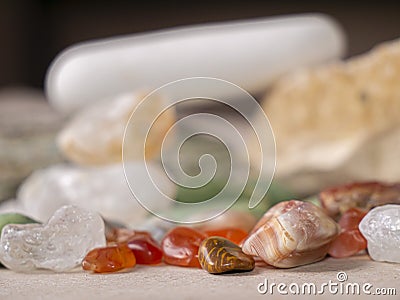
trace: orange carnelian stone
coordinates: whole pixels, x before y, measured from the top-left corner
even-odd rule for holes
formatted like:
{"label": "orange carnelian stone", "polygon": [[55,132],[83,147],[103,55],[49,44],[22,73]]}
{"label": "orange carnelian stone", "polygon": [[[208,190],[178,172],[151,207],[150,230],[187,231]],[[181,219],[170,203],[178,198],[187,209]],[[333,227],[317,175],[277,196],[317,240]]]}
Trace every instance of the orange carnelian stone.
{"label": "orange carnelian stone", "polygon": [[198,260],[198,252],[201,242],[208,236],[194,229],[186,227],[176,227],[168,232],[162,241],[161,245],[164,255],[164,259],[165,263],[173,265],[190,267],[194,267],[201,268],[200,264]]}
{"label": "orange carnelian stone", "polygon": [[210,230],[205,231],[205,233],[208,237],[215,236],[221,237],[225,238],[238,245],[248,236],[248,233],[238,228],[226,228],[222,229]]}
{"label": "orange carnelian stone", "polygon": [[137,264],[157,264],[162,262],[163,253],[160,247],[154,239],[149,236],[141,235],[137,235],[130,238],[127,243],[129,247],[133,252],[136,258]]}
{"label": "orange carnelian stone", "polygon": [[342,216],[339,221],[339,225],[340,225],[342,229],[358,229],[359,224],[366,214],[366,212],[356,208],[352,208],[348,210],[342,215]]}
{"label": "orange carnelian stone", "polygon": [[135,256],[131,250],[126,243],[117,244],[117,245],[101,248],[97,248],[92,250],[87,254],[82,263],[82,266],[84,270],[92,271],[96,273],[104,273],[115,272],[121,270],[125,268],[133,268],[136,264],[136,260]]}
{"label": "orange carnelian stone", "polygon": [[359,230],[358,226],[362,219],[367,213],[356,208],[351,208],[344,213],[339,221],[339,225],[341,226],[341,232],[337,238],[332,243],[329,250],[329,254],[333,257],[339,258],[346,257],[353,255],[367,248],[367,242]]}

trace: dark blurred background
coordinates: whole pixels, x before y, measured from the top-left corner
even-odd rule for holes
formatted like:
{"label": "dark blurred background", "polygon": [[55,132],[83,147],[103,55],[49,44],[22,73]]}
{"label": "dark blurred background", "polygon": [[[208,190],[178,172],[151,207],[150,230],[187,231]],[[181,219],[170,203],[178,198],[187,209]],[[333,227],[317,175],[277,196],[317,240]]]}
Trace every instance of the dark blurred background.
{"label": "dark blurred background", "polygon": [[58,52],[72,44],[86,40],[140,32],[182,25],[288,14],[310,12],[321,12],[331,15],[341,23],[348,35],[348,56],[364,52],[379,42],[400,37],[400,1],[377,1],[373,2],[359,1],[352,3],[348,1],[289,1],[285,0],[275,1],[158,1],[73,1],[51,0],[32,1],[0,0],[0,87],[20,85],[38,87],[42,87],[46,70]]}

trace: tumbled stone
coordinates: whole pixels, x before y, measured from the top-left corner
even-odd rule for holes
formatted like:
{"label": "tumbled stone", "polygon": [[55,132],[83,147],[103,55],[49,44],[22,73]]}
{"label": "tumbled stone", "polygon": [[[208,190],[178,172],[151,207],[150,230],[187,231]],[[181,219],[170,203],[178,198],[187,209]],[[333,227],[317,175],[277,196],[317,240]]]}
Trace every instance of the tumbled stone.
{"label": "tumbled stone", "polygon": [[162,250],[156,241],[152,237],[149,232],[143,231],[133,230],[125,228],[115,228],[111,231],[110,231],[106,237],[108,243],[127,243],[129,247],[135,255],[137,264],[145,264],[149,265],[161,263],[163,255]]}
{"label": "tumbled stone", "polygon": [[339,222],[341,229],[339,236],[333,241],[329,249],[328,254],[333,257],[340,258],[347,257],[355,254],[367,248],[367,242],[359,230],[358,226],[363,217],[367,214],[365,212],[355,208],[351,208],[342,215]]}
{"label": "tumbled stone", "polygon": [[82,262],[82,266],[84,270],[91,271],[97,273],[107,273],[119,271],[126,268],[133,268],[136,264],[136,260],[135,256],[131,250],[126,243],[121,243],[116,245],[100,248],[93,249],[87,254]]}
{"label": "tumbled stone", "polygon": [[49,269],[59,272],[68,270],[73,268],[81,263],[87,252],[94,248],[105,246],[104,222],[98,214],[70,205],[62,207],[56,211],[46,224],[30,224],[18,225],[12,224],[6,225],[3,229],[0,241],[0,260],[6,267],[15,271],[28,272],[38,268]]}
{"label": "tumbled stone", "polygon": [[[61,132],[58,137],[58,144],[61,150],[68,159],[78,164],[93,165],[115,163],[121,161],[124,132],[129,119],[136,106],[142,101],[146,94],[140,92],[120,95],[111,99],[106,99],[84,109],[77,114]],[[125,150],[124,158],[132,160],[139,159],[143,159],[142,150],[136,144],[146,140],[146,158],[150,158],[159,153],[164,136],[170,127],[174,123],[175,117],[173,112],[170,108],[156,120],[155,119],[151,130],[147,136],[147,131],[129,128],[126,134],[129,138],[125,139]],[[162,111],[162,104],[164,99],[152,97],[151,105],[145,105],[144,113],[137,117],[143,118],[143,120],[134,120],[140,122],[147,119],[153,114],[154,110],[158,110]]]}
{"label": "tumbled stone", "polygon": [[[133,226],[144,220],[148,213],[133,196],[126,181],[121,163],[99,167],[78,167],[65,164],[52,166],[46,169],[35,171],[23,184],[18,193],[18,200],[29,214],[41,221],[46,221],[54,212],[57,208],[63,205],[72,204],[100,213],[104,218]],[[160,188],[168,195],[173,197],[175,192],[175,185],[165,177],[158,165],[150,163],[146,165]],[[148,186],[146,200],[149,205],[156,205],[160,209],[170,207],[172,201],[160,201],[159,191],[153,186]],[[146,170],[137,162],[125,164],[125,171],[140,184]]]}
{"label": "tumbled stone", "polygon": [[150,236],[142,235],[137,235],[130,238],[127,242],[128,246],[132,251],[135,255],[137,264],[153,265],[161,263],[163,256],[163,252],[159,245]]}
{"label": "tumbled stone", "polygon": [[202,268],[212,274],[216,274],[251,271],[255,266],[255,260],[250,256],[243,253],[240,247],[225,238],[219,237],[209,237],[202,242],[199,248],[198,258]]}
{"label": "tumbled stone", "polygon": [[373,260],[400,263],[400,205],[389,204],[387,205],[377,207],[368,212],[366,216],[362,220],[359,225],[359,228],[363,236],[367,239],[368,253]]}
{"label": "tumbled stone", "polygon": [[176,227],[169,232],[163,239],[161,244],[164,255],[164,262],[168,264],[180,266],[191,267],[201,267],[198,259],[198,250],[201,243],[206,237],[206,235],[194,229],[186,227]]}
{"label": "tumbled stone", "polygon": [[291,200],[278,203],[265,213],[248,237],[243,243],[243,252],[249,255],[258,256],[268,264],[281,268],[290,268],[315,262],[323,259],[326,255],[332,241],[336,238],[339,233],[339,227],[337,223],[324,213],[322,209],[310,203],[296,200]]}

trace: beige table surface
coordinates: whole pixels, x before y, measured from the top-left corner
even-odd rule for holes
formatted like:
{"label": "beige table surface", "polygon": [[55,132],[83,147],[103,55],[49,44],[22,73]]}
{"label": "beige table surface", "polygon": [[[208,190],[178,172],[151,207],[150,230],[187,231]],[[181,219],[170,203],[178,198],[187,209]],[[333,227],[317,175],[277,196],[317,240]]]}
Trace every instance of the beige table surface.
{"label": "beige table surface", "polygon": [[[337,259],[329,258],[321,262],[297,268],[282,270],[275,269],[268,267],[257,267],[254,271],[247,273],[224,275],[211,275],[202,270],[161,265],[157,266],[136,266],[131,272],[103,275],[89,274],[79,270],[71,273],[65,273],[59,274],[43,272],[35,274],[27,274],[15,273],[4,269],[0,269],[0,299],[135,299],[255,299],[296,298],[309,298],[311,297],[287,296],[278,296],[275,289],[273,295],[267,293],[262,295],[257,292],[257,286],[266,279],[271,283],[314,283],[318,286],[330,280],[338,282],[336,277],[339,270],[346,273],[348,278],[344,283],[370,283],[374,286],[369,290],[374,292],[376,288],[396,287],[396,296],[368,296],[364,295],[355,297],[361,299],[400,299],[400,264],[381,263],[372,261],[366,256],[360,256],[347,259]],[[319,298],[330,299],[338,299],[343,295],[332,295],[327,291]]]}

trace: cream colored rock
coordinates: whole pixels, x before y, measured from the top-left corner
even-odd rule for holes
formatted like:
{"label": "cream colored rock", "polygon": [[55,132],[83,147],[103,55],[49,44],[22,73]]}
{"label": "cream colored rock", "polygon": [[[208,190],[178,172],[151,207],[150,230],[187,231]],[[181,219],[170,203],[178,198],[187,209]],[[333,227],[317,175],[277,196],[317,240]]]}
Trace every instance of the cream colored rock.
{"label": "cream colored rock", "polygon": [[[124,131],[131,114],[135,108],[146,95],[143,91],[136,93],[124,94],[112,99],[106,99],[102,102],[97,103],[77,113],[61,132],[58,137],[58,145],[65,156],[72,161],[79,164],[90,165],[108,164],[109,163],[120,162],[122,158],[122,146]],[[156,120],[146,140],[146,158],[150,158],[159,152],[164,135],[174,122],[175,116],[173,111],[169,109]],[[143,143],[146,137],[147,132],[136,129],[125,133],[131,137],[125,140],[130,144],[126,145],[128,150],[125,158],[130,159],[142,159],[138,145]],[[153,97],[150,105],[146,102],[144,114],[139,117],[146,119],[152,112],[160,110],[164,99]]]}
{"label": "cream colored rock", "polygon": [[[400,178],[400,169],[394,167],[400,164],[400,139],[398,133],[400,129],[400,39],[376,47],[370,53],[351,59],[346,62],[327,65],[307,70],[302,70],[281,79],[266,98],[263,107],[271,123],[276,138],[277,154],[277,163],[276,176],[296,190],[305,193],[315,192],[321,187],[350,180],[365,180],[369,179],[394,180]],[[257,166],[258,162],[253,160],[253,164]]]}

